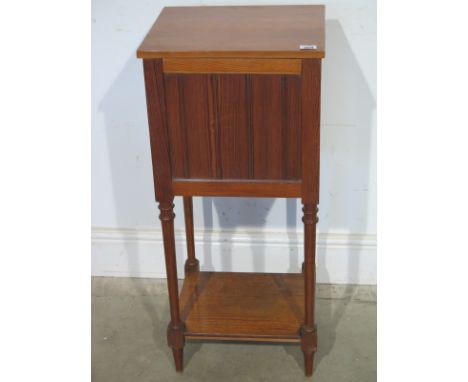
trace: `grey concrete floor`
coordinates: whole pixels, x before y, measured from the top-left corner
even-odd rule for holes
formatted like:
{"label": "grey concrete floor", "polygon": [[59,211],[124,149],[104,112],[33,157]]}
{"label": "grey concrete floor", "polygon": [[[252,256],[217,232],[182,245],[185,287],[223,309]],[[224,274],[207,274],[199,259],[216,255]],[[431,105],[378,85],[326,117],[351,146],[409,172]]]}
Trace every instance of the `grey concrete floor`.
{"label": "grey concrete floor", "polygon": [[197,381],[270,381],[359,382],[376,381],[376,288],[369,286],[350,286],[318,285],[316,310],[319,340],[312,379],[304,377],[302,353],[298,345],[227,343],[187,343],[184,352],[184,373],[175,373],[172,354],[166,343],[166,330],[169,314],[165,280],[152,279],[110,278],[95,277],[92,281],[92,381],[97,382]]}

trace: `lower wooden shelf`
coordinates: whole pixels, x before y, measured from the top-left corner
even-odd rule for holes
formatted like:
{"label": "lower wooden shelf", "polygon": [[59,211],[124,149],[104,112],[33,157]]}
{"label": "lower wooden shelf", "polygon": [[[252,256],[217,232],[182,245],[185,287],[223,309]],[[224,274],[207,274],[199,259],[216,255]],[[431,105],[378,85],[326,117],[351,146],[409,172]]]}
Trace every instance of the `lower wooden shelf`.
{"label": "lower wooden shelf", "polygon": [[187,272],[180,297],[181,316],[186,325],[185,334],[185,339],[199,339],[243,341],[279,342],[300,342],[300,329],[304,315],[304,274],[235,273],[221,272]]}

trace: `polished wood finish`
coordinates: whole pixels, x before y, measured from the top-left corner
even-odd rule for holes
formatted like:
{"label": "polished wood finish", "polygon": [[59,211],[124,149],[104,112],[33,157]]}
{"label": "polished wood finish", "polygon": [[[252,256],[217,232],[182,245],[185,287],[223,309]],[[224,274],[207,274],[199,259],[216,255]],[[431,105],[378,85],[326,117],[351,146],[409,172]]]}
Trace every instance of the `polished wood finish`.
{"label": "polished wood finish", "polygon": [[145,87],[147,102],[147,108],[150,138],[152,157],[153,175],[156,200],[167,202],[172,202],[171,177],[172,179],[171,168],[171,159],[168,151],[169,143],[166,122],[166,110],[164,101],[165,97],[163,81],[162,64],[161,60],[143,60],[145,83]]}
{"label": "polished wood finish", "polygon": [[214,90],[217,114],[213,124],[215,133],[218,138],[216,142],[217,146],[215,150],[219,153],[218,158],[216,175],[218,178],[235,179],[251,179],[253,176],[252,151],[253,153],[252,138],[252,126],[250,118],[250,75],[240,75],[230,74],[232,75],[214,76],[215,85]]}
{"label": "polished wood finish", "polygon": [[210,196],[227,197],[231,196],[248,197],[279,197],[296,198],[301,196],[301,182],[297,181],[284,181],[278,182],[255,180],[248,181],[230,180],[213,180],[207,181],[199,180],[175,179],[172,186],[174,195],[189,196]]}
{"label": "polished wood finish", "polygon": [[197,272],[186,276],[180,298],[181,315],[185,325],[185,338],[198,339],[238,340],[241,338],[246,341],[300,342],[300,329],[304,314],[304,277],[300,274],[230,273],[225,272]]}
{"label": "polished wood finish", "polygon": [[[315,265],[317,209],[319,201],[321,59],[324,55],[324,6],[288,6],[256,7],[193,7],[165,8],[138,50],[138,57],[143,58],[155,193],[159,205],[163,236],[171,318],[167,333],[168,344],[172,350],[177,371],[183,370],[183,349],[186,340],[217,340],[298,343],[303,351],[305,374],[312,375],[314,355],[317,349],[317,329],[315,323]],[[292,197],[301,199],[303,206],[304,240],[304,261],[301,274],[227,273],[201,272],[195,254],[192,196]],[[173,200],[175,196],[183,196],[187,249],[184,284],[179,298],[175,250]],[[299,44],[317,44],[317,50],[299,50]]]}
{"label": "polished wood finish", "polygon": [[181,321],[179,308],[178,295],[178,284],[175,251],[174,228],[173,222],[175,215],[173,212],[174,205],[170,202],[159,202],[160,217],[162,227],[167,279],[169,296],[169,303],[171,319],[167,329],[167,339],[168,345],[172,348],[176,370],[180,372],[183,368],[183,349],[185,342],[184,332],[185,324]]}
{"label": "polished wood finish", "polygon": [[303,204],[313,203],[318,204],[319,198],[319,180],[320,158],[320,99],[321,77],[321,60],[303,60],[303,68],[301,93],[302,97],[302,147],[307,149],[302,151],[302,183],[303,191],[302,200]]}
{"label": "polished wood finish", "polygon": [[163,60],[163,71],[166,73],[250,73],[273,74],[301,74],[301,60],[297,59],[225,59],[221,58],[215,59],[202,59],[198,58],[192,59],[169,58]]}
{"label": "polished wood finish", "polygon": [[321,75],[321,61],[307,59],[303,61],[302,71],[302,143],[303,147],[302,156],[302,192],[304,232],[304,255],[305,303],[305,316],[302,328],[302,335],[301,348],[304,354],[305,370],[306,377],[312,375],[313,369],[313,358],[317,348],[317,331],[315,325],[315,261],[316,239],[316,228],[319,197],[320,136],[320,97]]}
{"label": "polished wood finish", "polygon": [[[295,6],[221,6],[185,7],[165,7],[137,51],[137,57],[148,59],[166,57],[214,57],[231,58],[235,57],[246,58],[323,58],[325,54],[324,11],[324,5],[299,5]],[[314,50],[300,50],[300,44],[315,44],[318,48]]]}
{"label": "polished wood finish", "polygon": [[318,207],[314,204],[304,204],[303,211],[304,235],[304,259],[303,270],[305,283],[304,284],[304,301],[305,311],[304,320],[301,329],[302,336],[301,341],[301,348],[304,354],[305,366],[305,372],[306,376],[312,375],[313,365],[313,358],[317,348],[317,331],[315,325],[315,259],[316,237],[316,228]]}
{"label": "polished wood finish", "polygon": [[187,253],[188,257],[185,263],[185,269],[184,267],[186,273],[195,271],[199,269],[199,262],[197,258],[196,260],[195,253],[194,228],[193,221],[193,202],[191,196],[183,196],[184,214],[186,237]]}
{"label": "polished wood finish", "polygon": [[[165,81],[167,117],[172,164],[172,174],[174,178],[210,179],[248,179],[289,180],[301,178],[301,77],[297,75],[237,74],[164,74]],[[315,153],[306,153],[306,155],[315,158]]]}

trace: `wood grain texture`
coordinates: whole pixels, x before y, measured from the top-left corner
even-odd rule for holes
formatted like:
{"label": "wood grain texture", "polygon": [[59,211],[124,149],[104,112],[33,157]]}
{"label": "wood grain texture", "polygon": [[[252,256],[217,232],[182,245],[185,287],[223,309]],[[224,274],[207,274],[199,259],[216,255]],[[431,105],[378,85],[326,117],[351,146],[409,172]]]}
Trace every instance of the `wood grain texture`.
{"label": "wood grain texture", "polygon": [[163,202],[159,203],[160,214],[159,217],[161,222],[163,234],[163,238],[165,257],[167,279],[169,288],[169,294],[171,318],[171,322],[175,325],[180,324],[180,320],[178,300],[177,270],[176,266],[175,247],[174,230],[173,221],[175,216],[173,210],[174,205],[171,200],[170,202]]}
{"label": "wood grain texture", "polygon": [[185,263],[184,269],[186,273],[195,271],[199,269],[199,262],[197,258],[196,260],[195,253],[194,226],[193,221],[193,204],[192,197],[183,197],[184,216],[186,237],[187,253],[188,257]]}
{"label": "wood grain texture", "polygon": [[231,59],[219,58],[215,59],[209,58],[204,59],[196,58],[193,59],[189,58],[184,59],[176,58],[167,58],[163,60],[163,71],[166,73],[251,73],[274,74],[301,74],[301,60],[297,59]]}
{"label": "wood grain texture", "polygon": [[301,178],[301,77],[294,75],[197,74],[165,74],[167,119],[170,140],[172,173],[174,178],[237,179],[297,180]]}
{"label": "wood grain texture", "polygon": [[249,107],[247,95],[248,78],[244,75],[234,75],[222,75],[216,76],[217,80],[216,98],[217,112],[217,126],[219,133],[219,138],[220,170],[221,168],[220,178],[231,179],[245,179],[249,178],[249,164],[252,159],[249,148],[250,142],[249,115]]}
{"label": "wood grain texture", "polygon": [[165,96],[167,113],[168,133],[169,131],[172,173],[173,177],[203,177],[208,178],[217,177],[218,154],[216,119],[216,106],[214,98],[213,79],[212,75],[193,74],[187,75],[165,74]]}
{"label": "wood grain texture", "polygon": [[315,298],[316,276],[316,268],[315,264],[316,258],[316,225],[318,220],[317,215],[318,209],[316,204],[304,204],[303,209],[304,237],[304,263],[303,267],[304,285],[304,307],[305,307],[303,323],[301,329],[301,348],[304,354],[305,370],[305,375],[308,376],[312,375],[313,369],[313,363],[314,355],[317,349],[317,330],[315,324]]}
{"label": "wood grain texture", "polygon": [[230,196],[249,197],[274,197],[297,198],[302,195],[301,181],[263,181],[253,180],[249,181],[235,180],[202,180],[174,179],[172,186],[174,195],[189,196],[221,196],[226,197]]}
{"label": "wood grain texture", "polygon": [[182,119],[183,107],[183,103],[181,108],[182,100],[179,93],[179,88],[183,85],[179,83],[179,77],[176,75],[164,75],[165,85],[165,91],[167,122],[167,127],[170,144],[170,158],[172,177],[188,177],[189,172],[188,165],[188,146],[186,129]]}
{"label": "wood grain texture", "polygon": [[169,140],[167,131],[166,120],[166,114],[162,66],[161,60],[143,60],[146,96],[151,149],[153,170],[153,176],[155,193],[157,201],[167,201],[172,200],[171,180],[172,176],[171,172]]}
{"label": "wood grain texture", "polygon": [[[325,54],[324,43],[324,27],[325,21],[323,5],[290,5],[286,6],[227,6],[215,7],[211,6],[195,7],[165,7],[137,51],[137,57],[142,58],[177,57],[217,57],[230,58],[234,57],[251,58],[323,58]],[[299,50],[301,44],[317,44],[317,50]]]}
{"label": "wood grain texture", "polygon": [[282,168],[283,163],[282,158],[282,80],[281,76],[265,75],[251,75],[251,82],[252,121],[253,131],[253,150],[254,154],[253,163],[254,172],[253,177],[256,179],[281,179],[283,173]]}
{"label": "wood grain texture", "polygon": [[[317,349],[317,330],[315,324],[315,272],[317,205],[319,198],[320,119],[321,59],[324,55],[324,6],[288,6],[256,7],[186,7],[165,9],[140,47],[138,57],[157,57],[143,60],[155,190],[161,214],[171,319],[167,333],[168,343],[172,350],[177,371],[183,370],[183,350],[186,339],[298,342],[303,352],[306,375],[312,375],[314,355]],[[195,255],[193,227],[192,196],[301,197],[304,208],[304,253],[303,274],[222,273],[200,272]],[[187,238],[186,279],[179,299],[175,250],[173,200],[175,194],[183,196]],[[298,44],[318,44],[317,51],[299,51]]]}
{"label": "wood grain texture", "polygon": [[314,328],[315,322],[315,265],[316,243],[316,224],[318,220],[317,217],[318,207],[314,204],[304,204],[303,209],[304,237],[304,259],[305,299],[304,304],[305,308],[304,325],[307,328]]}
{"label": "wood grain texture", "polygon": [[179,305],[178,285],[174,233],[174,226],[173,222],[175,216],[173,210],[174,206],[172,200],[159,203],[161,226],[162,226],[164,250],[169,299],[169,303],[171,319],[167,329],[167,337],[168,345],[172,348],[175,365],[177,371],[182,371],[183,367],[183,350],[185,343],[184,330],[185,332],[185,324],[181,321]]}
{"label": "wood grain texture", "polygon": [[230,340],[239,340],[287,342],[298,342],[300,338],[300,329],[303,317],[303,304],[304,282],[302,274],[227,273],[223,272],[195,272],[190,274],[185,278],[180,298],[181,315],[186,325],[185,334],[187,338],[204,338]]}
{"label": "wood grain texture", "polygon": [[302,100],[302,167],[303,193],[302,198],[303,204],[307,204],[311,203],[318,204],[319,198],[319,180],[320,158],[320,100],[321,78],[321,60],[317,59],[308,59],[303,61],[301,94]]}
{"label": "wood grain texture", "polygon": [[282,141],[283,179],[301,179],[302,159],[301,154],[302,150],[301,135],[302,112],[301,95],[301,78],[296,76],[286,76],[284,80],[282,107],[282,118],[283,122],[282,133]]}
{"label": "wood grain texture", "polygon": [[189,178],[194,177],[209,178],[213,177],[213,168],[216,164],[212,152],[214,148],[212,139],[213,127],[213,112],[211,75],[201,74],[189,74],[185,75],[171,74],[165,74],[165,95],[168,129],[170,141],[171,168],[173,177]]}

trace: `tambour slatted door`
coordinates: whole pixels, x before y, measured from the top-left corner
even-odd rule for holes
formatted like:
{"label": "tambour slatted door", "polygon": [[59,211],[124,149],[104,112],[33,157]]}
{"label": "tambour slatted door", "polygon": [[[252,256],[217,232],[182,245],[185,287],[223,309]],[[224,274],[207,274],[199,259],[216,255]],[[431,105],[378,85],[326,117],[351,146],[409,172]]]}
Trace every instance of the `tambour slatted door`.
{"label": "tambour slatted door", "polygon": [[185,74],[165,73],[164,77],[167,121],[171,151],[171,168],[173,178],[200,179],[269,179],[273,180],[300,179],[301,83],[300,75],[264,74]]}

